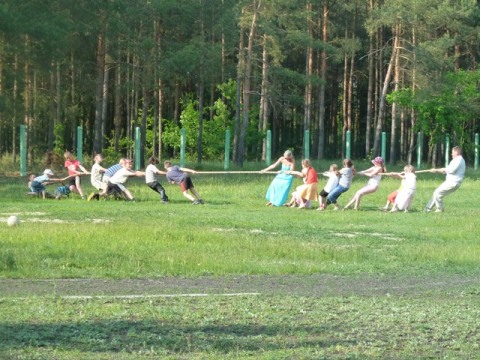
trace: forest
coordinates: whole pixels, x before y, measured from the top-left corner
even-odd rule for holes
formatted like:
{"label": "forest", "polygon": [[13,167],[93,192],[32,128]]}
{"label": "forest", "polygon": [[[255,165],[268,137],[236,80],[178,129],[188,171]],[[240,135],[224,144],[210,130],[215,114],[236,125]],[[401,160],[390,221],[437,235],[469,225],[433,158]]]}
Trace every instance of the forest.
{"label": "forest", "polygon": [[475,149],[474,136],[479,130],[480,101],[480,0],[64,0],[3,0],[0,4],[0,154],[15,159],[19,152],[19,125],[26,125],[28,161],[33,162],[47,152],[75,151],[77,128],[83,128],[82,146],[85,154],[103,153],[107,156],[128,155],[133,151],[135,129],[140,128],[142,159],[152,155],[164,158],[177,156],[180,143],[180,129],[186,129],[188,161],[219,160],[224,156],[225,130],[232,131],[231,152],[233,161],[241,167],[245,161],[264,161],[266,156],[265,133],[271,130],[273,153],[277,155],[290,148],[300,157],[307,132],[312,159],[337,158],[344,156],[347,131],[352,135],[352,158],[368,158],[380,154],[381,134],[387,133],[387,162],[413,163],[416,153],[418,132],[422,134],[424,155],[433,166],[442,160],[446,135],[465,149],[467,161]]}

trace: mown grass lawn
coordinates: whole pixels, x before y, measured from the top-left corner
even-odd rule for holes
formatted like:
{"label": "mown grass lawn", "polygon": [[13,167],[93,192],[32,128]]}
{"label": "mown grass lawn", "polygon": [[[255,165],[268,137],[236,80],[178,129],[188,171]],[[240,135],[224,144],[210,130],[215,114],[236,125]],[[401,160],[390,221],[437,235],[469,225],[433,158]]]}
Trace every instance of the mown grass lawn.
{"label": "mown grass lawn", "polygon": [[[471,170],[460,190],[445,199],[446,212],[438,214],[422,212],[423,207],[443,176],[427,174],[419,175],[417,194],[412,212],[389,214],[377,210],[385,203],[387,194],[399,186],[398,180],[384,179],[378,192],[363,199],[360,211],[323,211],[265,207],[264,195],[272,175],[194,175],[194,184],[207,202],[202,206],[192,206],[182,197],[177,186],[165,185],[172,203],[162,206],[155,193],[140,181],[130,182],[130,189],[141,202],[131,203],[112,201],[87,202],[75,197],[59,201],[26,198],[24,181],[7,177],[0,178],[0,217],[4,221],[9,214],[18,214],[22,222],[16,229],[0,224],[0,279],[62,279],[66,278],[97,279],[161,279],[165,277],[198,278],[233,277],[242,275],[269,276],[321,274],[359,279],[363,277],[397,278],[457,276],[471,279],[479,276],[480,246],[478,239],[478,174]],[[366,358],[480,358],[478,318],[480,286],[468,284],[464,287],[435,291],[435,286],[423,291],[378,295],[323,296],[262,294],[231,297],[211,294],[207,297],[137,298],[63,298],[60,294],[20,297],[0,292],[0,358],[129,358]],[[340,199],[344,205],[366,179],[357,177],[351,190]]]}

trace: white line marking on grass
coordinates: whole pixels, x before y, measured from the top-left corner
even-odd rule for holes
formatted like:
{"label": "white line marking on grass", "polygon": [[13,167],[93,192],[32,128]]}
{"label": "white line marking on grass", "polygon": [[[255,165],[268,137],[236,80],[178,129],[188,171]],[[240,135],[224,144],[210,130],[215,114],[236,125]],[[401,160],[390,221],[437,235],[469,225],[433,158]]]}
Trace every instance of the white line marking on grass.
{"label": "white line marking on grass", "polygon": [[223,297],[229,297],[252,296],[258,296],[262,294],[258,293],[237,293],[215,294],[208,294],[194,293],[192,294],[167,294],[145,295],[71,295],[59,296],[63,299],[76,300],[105,299],[140,299],[163,298],[190,297],[208,297],[212,296]]}

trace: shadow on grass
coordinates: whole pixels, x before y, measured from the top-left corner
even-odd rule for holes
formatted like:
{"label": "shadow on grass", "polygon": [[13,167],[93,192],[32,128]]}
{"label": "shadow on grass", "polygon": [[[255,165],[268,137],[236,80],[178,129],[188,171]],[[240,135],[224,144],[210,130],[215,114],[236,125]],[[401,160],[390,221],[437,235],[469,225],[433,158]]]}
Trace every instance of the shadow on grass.
{"label": "shadow on grass", "polygon": [[333,336],[339,329],[328,329],[324,326],[315,327],[311,326],[288,326],[236,325],[204,325],[176,324],[159,321],[147,320],[149,321],[104,321],[83,323],[61,324],[18,324],[0,323],[0,353],[6,351],[19,350],[25,347],[48,349],[60,349],[64,351],[85,352],[118,352],[123,351],[136,352],[148,349],[154,349],[159,352],[178,353],[201,352],[260,351],[272,351],[284,349],[307,348],[316,348],[353,345],[355,341],[342,339]]}

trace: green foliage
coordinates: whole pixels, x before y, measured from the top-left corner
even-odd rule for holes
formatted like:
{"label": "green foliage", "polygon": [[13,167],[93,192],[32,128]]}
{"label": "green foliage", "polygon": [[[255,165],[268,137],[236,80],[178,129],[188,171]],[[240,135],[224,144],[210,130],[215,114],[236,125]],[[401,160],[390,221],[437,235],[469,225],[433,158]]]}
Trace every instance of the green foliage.
{"label": "green foliage", "polygon": [[412,108],[417,111],[418,119],[415,130],[421,131],[430,136],[432,144],[443,138],[444,134],[454,134],[457,138],[460,144],[470,141],[468,134],[465,133],[466,125],[480,116],[480,93],[478,88],[480,81],[480,71],[466,71],[460,70],[456,73],[450,72],[445,74],[437,84],[439,86],[423,89],[416,89],[415,92],[408,88],[394,92],[387,97],[390,102],[395,102],[408,108]]}

